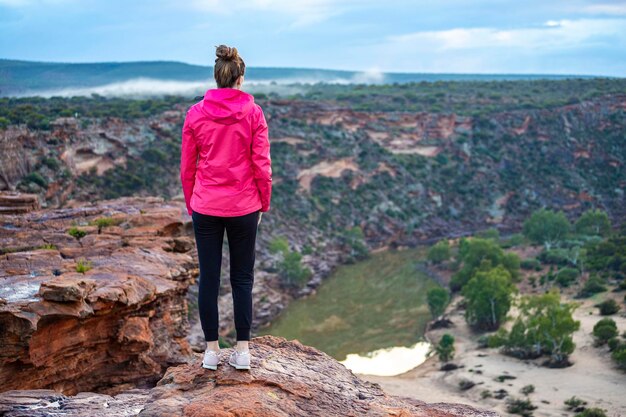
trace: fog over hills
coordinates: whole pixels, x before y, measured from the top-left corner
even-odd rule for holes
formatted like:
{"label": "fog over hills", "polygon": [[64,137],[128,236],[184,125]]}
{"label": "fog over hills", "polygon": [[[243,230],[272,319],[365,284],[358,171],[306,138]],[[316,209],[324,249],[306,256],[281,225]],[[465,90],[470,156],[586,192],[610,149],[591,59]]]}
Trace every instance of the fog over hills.
{"label": "fog over hills", "polygon": [[[87,96],[93,94],[105,96],[135,96],[182,95],[195,96],[214,86],[212,67],[171,61],[81,63],[53,63],[0,59],[0,96]],[[352,71],[300,68],[247,67],[246,72],[246,91],[253,92],[292,94],[299,92],[308,85],[320,83],[339,84],[390,84],[395,83],[476,80],[563,79],[568,78],[593,78],[589,75],[518,74],[395,73],[386,73],[375,71]]]}

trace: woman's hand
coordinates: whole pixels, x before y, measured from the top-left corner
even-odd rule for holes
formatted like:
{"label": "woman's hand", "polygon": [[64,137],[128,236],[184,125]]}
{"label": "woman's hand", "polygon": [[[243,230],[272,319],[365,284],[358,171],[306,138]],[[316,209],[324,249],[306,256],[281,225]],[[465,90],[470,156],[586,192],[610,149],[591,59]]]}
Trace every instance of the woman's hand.
{"label": "woman's hand", "polygon": [[260,224],[262,216],[263,213],[261,212],[259,212],[259,217],[258,221],[257,226]]}

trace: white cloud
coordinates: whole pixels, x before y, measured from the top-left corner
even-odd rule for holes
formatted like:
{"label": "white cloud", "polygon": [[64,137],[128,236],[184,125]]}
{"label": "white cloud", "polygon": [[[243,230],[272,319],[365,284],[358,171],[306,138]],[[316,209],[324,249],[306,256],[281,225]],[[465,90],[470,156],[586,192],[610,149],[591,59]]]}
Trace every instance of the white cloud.
{"label": "white cloud", "polygon": [[622,15],[626,15],[626,4],[622,3],[623,4],[596,4],[587,6],[582,10],[585,12],[595,14]]}
{"label": "white cloud", "polygon": [[190,4],[194,8],[201,11],[219,14],[228,14],[246,11],[269,11],[281,15],[290,17],[292,21],[288,27],[292,28],[311,25],[326,20],[331,17],[344,13],[349,7],[375,2],[366,0],[243,0],[235,2],[230,2],[226,0],[192,0]]}
{"label": "white cloud", "polygon": [[419,31],[387,37],[374,44],[362,44],[350,51],[352,57],[370,57],[363,64],[377,67],[386,72],[476,73],[489,74],[497,73],[520,74],[552,74],[611,75],[624,76],[626,72],[626,58],[617,58],[626,47],[626,18],[575,19],[545,20],[537,25],[513,28],[481,27],[468,28],[460,27],[438,30]]}
{"label": "white cloud", "polygon": [[552,50],[579,47],[602,43],[598,38],[607,37],[616,38],[622,43],[626,42],[626,19],[591,19],[569,20],[564,19],[559,21],[549,20],[541,26],[510,29],[502,29],[485,27],[475,28],[457,28],[435,31],[422,31],[389,37],[388,42],[392,45],[405,45],[410,48],[424,49],[441,51],[446,50],[488,48],[518,48],[538,50]]}

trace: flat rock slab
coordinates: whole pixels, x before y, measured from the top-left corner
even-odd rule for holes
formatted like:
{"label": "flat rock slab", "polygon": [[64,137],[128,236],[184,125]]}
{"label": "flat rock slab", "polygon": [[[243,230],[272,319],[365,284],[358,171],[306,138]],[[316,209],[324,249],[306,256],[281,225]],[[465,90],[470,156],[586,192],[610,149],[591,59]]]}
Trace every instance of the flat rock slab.
{"label": "flat rock slab", "polygon": [[298,341],[268,335],[254,338],[250,341],[251,370],[237,370],[228,364],[228,359],[233,349],[223,349],[221,362],[216,371],[201,368],[201,354],[190,363],[169,368],[164,376],[152,390],[145,407],[139,415],[143,417],[172,416],[182,417],[223,416],[436,416],[498,416],[495,412],[479,410],[466,405],[450,404],[428,404],[412,399],[387,395],[378,385],[360,379],[343,365],[327,354]]}

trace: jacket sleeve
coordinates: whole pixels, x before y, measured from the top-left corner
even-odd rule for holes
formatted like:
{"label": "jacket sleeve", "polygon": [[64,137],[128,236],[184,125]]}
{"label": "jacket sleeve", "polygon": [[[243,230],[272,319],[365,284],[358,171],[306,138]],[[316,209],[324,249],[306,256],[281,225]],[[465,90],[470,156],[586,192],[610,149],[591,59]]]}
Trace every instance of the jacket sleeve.
{"label": "jacket sleeve", "polygon": [[191,197],[193,193],[196,173],[198,152],[195,138],[189,122],[188,112],[182,130],[182,142],[180,168],[180,177],[187,209],[189,215],[193,214],[190,204]]}
{"label": "jacket sleeve", "polygon": [[261,212],[265,212],[269,211],[270,207],[272,188],[272,174],[270,148],[270,144],[268,136],[268,126],[262,110],[259,106],[258,114],[256,116],[256,122],[254,125],[251,149],[253,172],[254,170],[254,177],[260,196],[262,205]]}

